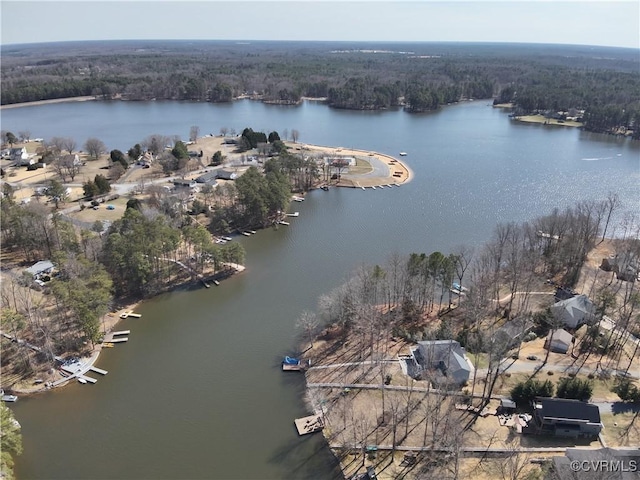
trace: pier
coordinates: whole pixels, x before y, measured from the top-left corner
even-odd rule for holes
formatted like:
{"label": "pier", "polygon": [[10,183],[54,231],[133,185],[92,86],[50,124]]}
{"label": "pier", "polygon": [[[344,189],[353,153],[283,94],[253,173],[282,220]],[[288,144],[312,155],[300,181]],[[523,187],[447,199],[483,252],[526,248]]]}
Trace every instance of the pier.
{"label": "pier", "polygon": [[137,318],[141,318],[142,315],[140,314],[135,313],[132,311],[124,311],[120,316],[120,318],[125,319],[129,317]]}
{"label": "pier", "polygon": [[102,375],[106,375],[108,373],[107,371],[94,366],[92,366],[88,369],[94,372],[98,373]]}
{"label": "pier", "polygon": [[126,335],[130,334],[130,330],[122,330],[124,331],[120,331],[112,332],[113,337],[114,336],[119,335]]}

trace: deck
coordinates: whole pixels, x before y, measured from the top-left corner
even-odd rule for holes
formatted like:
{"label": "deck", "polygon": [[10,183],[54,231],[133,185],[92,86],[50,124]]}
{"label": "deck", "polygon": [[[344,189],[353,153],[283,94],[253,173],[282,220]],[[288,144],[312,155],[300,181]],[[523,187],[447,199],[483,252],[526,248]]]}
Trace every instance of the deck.
{"label": "deck", "polygon": [[322,430],[324,427],[324,421],[320,415],[313,415],[309,416],[297,419],[296,418],[294,422],[296,426],[299,435],[303,435],[316,432]]}

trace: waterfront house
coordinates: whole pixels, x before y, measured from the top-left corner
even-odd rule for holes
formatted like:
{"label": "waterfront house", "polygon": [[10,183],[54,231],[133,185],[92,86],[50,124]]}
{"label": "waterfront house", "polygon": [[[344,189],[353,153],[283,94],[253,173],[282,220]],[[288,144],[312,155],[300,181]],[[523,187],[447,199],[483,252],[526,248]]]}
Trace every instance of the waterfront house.
{"label": "waterfront house", "polygon": [[9,153],[9,157],[12,162],[14,166],[27,166],[37,162],[36,160],[28,154],[25,147],[21,147],[19,148],[11,148]]}
{"label": "waterfront house", "polygon": [[533,427],[533,431],[538,434],[546,434],[573,438],[582,437],[590,438],[597,437],[603,427],[598,406],[577,400],[542,397],[537,397],[533,402],[534,411],[532,422],[529,423],[529,428]]}
{"label": "waterfront house", "polygon": [[549,333],[545,342],[545,347],[552,352],[566,354],[574,340],[572,335],[564,329],[559,329],[555,330],[551,330]]}
{"label": "waterfront house", "polygon": [[221,169],[217,171],[217,178],[225,180],[235,180],[237,177],[237,173],[233,171]]}
{"label": "waterfront house", "polygon": [[588,324],[592,323],[595,318],[595,307],[589,298],[585,295],[578,295],[571,298],[557,302],[551,308],[551,312],[556,320],[566,327],[574,329],[585,323]]}
{"label": "waterfront house", "polygon": [[414,378],[422,378],[431,374],[437,383],[451,383],[462,385],[468,381],[473,368],[465,355],[465,351],[456,340],[436,340],[432,341],[422,341],[410,349],[410,355],[399,355],[401,368],[404,373]]}
{"label": "waterfront house", "polygon": [[624,253],[612,255],[611,257],[603,259],[600,268],[603,270],[616,273],[616,278],[623,281],[635,281],[640,271],[640,260],[637,255],[632,252],[624,252]]}

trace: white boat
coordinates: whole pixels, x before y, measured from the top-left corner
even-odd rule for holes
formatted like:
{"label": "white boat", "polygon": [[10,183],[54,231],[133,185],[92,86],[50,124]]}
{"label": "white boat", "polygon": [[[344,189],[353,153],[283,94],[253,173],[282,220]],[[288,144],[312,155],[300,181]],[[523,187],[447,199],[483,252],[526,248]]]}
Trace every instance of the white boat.
{"label": "white boat", "polygon": [[82,384],[87,384],[87,380],[81,377],[78,377],[78,382]]}
{"label": "white boat", "polygon": [[6,394],[5,395],[4,390],[0,389],[0,392],[1,400],[5,402],[16,402],[18,399],[19,398],[15,395]]}
{"label": "white boat", "polygon": [[250,233],[245,231],[246,232],[242,232],[242,235],[246,236],[250,236],[251,235]]}
{"label": "white boat", "polygon": [[224,236],[222,237],[221,238],[226,241],[231,241],[233,240],[232,237],[226,236]]}
{"label": "white boat", "polygon": [[405,152],[400,152],[399,155],[401,156],[405,156],[408,154]]}
{"label": "white boat", "polygon": [[255,234],[258,233],[254,230],[249,230],[248,232],[251,234]]}
{"label": "white boat", "polygon": [[281,220],[277,222],[278,224],[283,225],[290,225],[289,222],[288,222]]}
{"label": "white boat", "polygon": [[287,213],[286,216],[293,217],[297,217],[299,216],[299,212],[297,211],[293,213]]}
{"label": "white boat", "polygon": [[294,196],[292,198],[293,201],[300,202],[304,201],[304,197]]}

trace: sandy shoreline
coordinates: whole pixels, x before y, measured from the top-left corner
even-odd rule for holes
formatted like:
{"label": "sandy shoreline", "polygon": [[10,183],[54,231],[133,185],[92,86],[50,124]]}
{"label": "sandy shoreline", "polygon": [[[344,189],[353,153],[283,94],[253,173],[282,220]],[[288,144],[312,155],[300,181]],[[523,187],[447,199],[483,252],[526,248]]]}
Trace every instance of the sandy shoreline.
{"label": "sandy shoreline", "polygon": [[59,103],[76,102],[93,101],[98,99],[93,96],[82,96],[80,97],[71,97],[55,99],[45,100],[4,105],[0,106],[0,110],[4,109],[19,108],[21,107],[36,106]]}

